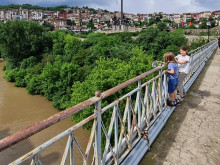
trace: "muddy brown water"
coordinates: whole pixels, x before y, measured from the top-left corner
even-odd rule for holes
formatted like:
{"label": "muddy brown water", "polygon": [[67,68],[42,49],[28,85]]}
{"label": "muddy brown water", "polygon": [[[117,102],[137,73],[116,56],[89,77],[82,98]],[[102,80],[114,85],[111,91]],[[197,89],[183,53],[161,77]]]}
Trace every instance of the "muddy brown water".
{"label": "muddy brown water", "polygon": [[[1,67],[5,65],[5,62],[0,58],[0,140],[10,135],[31,125],[41,121],[59,112],[59,111],[52,106],[52,102],[48,101],[45,97],[37,95],[32,95],[28,94],[25,88],[14,87],[14,84],[8,82],[3,78],[4,72]],[[70,118],[68,118],[56,124],[17,144],[1,152],[0,153],[0,164],[5,165],[13,161],[55,136],[64,131],[74,125]],[[67,141],[67,137],[62,139],[46,149],[40,156],[40,159],[43,164],[50,165],[60,164]],[[89,134],[87,130],[81,128],[74,133],[82,148],[84,152],[89,138]],[[82,164],[82,157],[78,150],[75,147],[74,154],[75,164]],[[23,164],[28,164],[31,163],[27,161]],[[67,165],[69,161],[67,158]]]}

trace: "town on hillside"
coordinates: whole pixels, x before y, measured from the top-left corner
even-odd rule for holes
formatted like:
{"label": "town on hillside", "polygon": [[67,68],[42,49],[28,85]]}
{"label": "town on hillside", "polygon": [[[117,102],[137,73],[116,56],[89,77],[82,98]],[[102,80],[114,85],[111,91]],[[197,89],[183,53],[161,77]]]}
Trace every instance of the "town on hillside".
{"label": "town on hillside", "polygon": [[141,14],[123,13],[123,18],[121,21],[121,12],[119,11],[111,12],[106,10],[100,9],[96,9],[85,7],[72,7],[62,6],[45,8],[26,4],[27,5],[16,5],[0,6],[0,21],[5,22],[9,20],[18,20],[35,21],[41,24],[49,24],[53,26],[53,29],[69,29],[75,32],[79,32],[92,30],[94,31],[113,30],[117,30],[118,25],[124,25],[129,30],[135,29],[137,27],[145,28],[150,25],[152,25],[160,21],[166,22],[168,26],[175,27],[180,27],[193,29],[200,28],[207,28],[207,23],[208,19],[211,23],[210,26],[214,27],[216,26],[220,26],[220,10],[214,11],[203,11],[199,13],[175,13],[169,14],[161,12],[148,14]]}

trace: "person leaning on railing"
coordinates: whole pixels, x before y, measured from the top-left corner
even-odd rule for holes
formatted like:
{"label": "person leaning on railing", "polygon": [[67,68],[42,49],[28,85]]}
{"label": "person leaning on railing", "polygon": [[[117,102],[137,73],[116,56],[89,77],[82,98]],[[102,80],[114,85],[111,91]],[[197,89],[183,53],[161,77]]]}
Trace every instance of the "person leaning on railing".
{"label": "person leaning on railing", "polygon": [[183,97],[187,94],[186,93],[183,87],[183,82],[189,72],[190,68],[190,57],[188,55],[187,51],[187,47],[182,46],[178,49],[180,50],[180,54],[175,57],[176,60],[178,64],[178,84],[177,88],[178,92],[178,97],[180,101],[183,101]]}
{"label": "person leaning on railing", "polygon": [[169,97],[167,101],[168,105],[173,106],[174,106],[179,103],[179,99],[178,101],[176,94],[176,90],[178,82],[178,65],[176,61],[173,53],[172,52],[168,52],[164,54],[164,60],[167,64],[168,66],[168,70],[165,70],[165,73],[168,73],[168,79],[169,77],[168,84],[168,89]]}

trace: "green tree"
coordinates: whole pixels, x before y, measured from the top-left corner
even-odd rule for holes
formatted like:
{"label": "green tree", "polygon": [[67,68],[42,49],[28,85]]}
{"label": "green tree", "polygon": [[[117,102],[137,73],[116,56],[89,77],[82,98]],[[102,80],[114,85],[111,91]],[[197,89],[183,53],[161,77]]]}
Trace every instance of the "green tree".
{"label": "green tree", "polygon": [[73,13],[73,10],[69,10],[68,13],[69,14]]}
{"label": "green tree", "polygon": [[65,58],[66,63],[67,61],[71,61],[72,57],[77,53],[78,53],[79,50],[81,46],[81,41],[77,38],[69,34],[67,35],[66,35],[64,40],[65,44],[64,49],[66,60]]}
{"label": "green tree", "polygon": [[159,59],[158,54],[159,56],[160,52],[172,43],[171,40],[169,33],[165,32],[167,31],[162,31],[161,33],[160,31],[156,37],[154,42],[150,44],[150,50],[149,50],[153,55],[154,53],[155,58],[156,56],[158,60]]}
{"label": "green tree", "polygon": [[206,22],[207,24],[207,20],[203,18],[203,19],[200,20],[201,24],[199,26],[200,29],[206,29],[207,27]]}
{"label": "green tree", "polygon": [[175,45],[179,47],[182,46],[187,46],[187,39],[185,38],[183,29],[177,29],[177,30],[171,33],[170,32],[171,45]]}
{"label": "green tree", "polygon": [[74,26],[72,25],[76,25],[75,21],[74,20],[72,21],[69,19],[67,19],[67,25]]}
{"label": "green tree", "polygon": [[91,59],[96,60],[98,60],[100,57],[111,58],[111,48],[117,45],[121,44],[121,39],[119,37],[115,36],[116,37],[110,36],[108,36],[104,35],[104,36],[99,38],[98,42],[93,48],[93,52],[91,56]]}
{"label": "green tree", "polygon": [[21,21],[8,21],[4,24],[0,24],[0,45],[3,58],[7,60],[7,62],[11,64],[10,67],[13,68],[17,66],[19,66],[19,64],[22,60],[31,56],[34,56],[40,59],[42,58],[42,54],[46,52],[51,50],[52,44],[52,40],[50,36],[46,33],[46,29],[42,26],[37,23],[33,22]]}
{"label": "green tree", "polygon": [[90,19],[90,20],[87,25],[87,28],[95,29],[94,22],[93,24],[93,19]]}
{"label": "green tree", "polygon": [[47,22],[44,22],[43,25],[48,31],[54,31],[54,29],[55,29],[53,25]]}
{"label": "green tree", "polygon": [[144,50],[148,50],[150,49],[150,45],[153,43],[156,38],[156,37],[160,31],[158,28],[155,28],[151,27],[147,29],[141,32],[141,33],[138,37],[135,42],[137,45],[142,46]]}
{"label": "green tree", "polygon": [[156,24],[157,20],[156,22],[156,19],[152,18],[150,18],[148,22],[148,26],[150,26],[154,24]]}
{"label": "green tree", "polygon": [[171,20],[166,18],[162,20],[164,21],[163,22],[167,23],[171,23]]}
{"label": "green tree", "polygon": [[162,31],[169,31],[169,27],[167,27],[166,23],[162,22],[158,22],[157,25],[158,29],[160,29]]}
{"label": "green tree", "polygon": [[65,38],[67,34],[71,34],[72,33],[66,30],[56,30],[53,34],[52,32],[53,44],[53,54],[56,55],[64,55],[65,53],[64,49],[66,42],[65,43]]}
{"label": "green tree", "polygon": [[106,35],[103,33],[91,33],[89,34],[88,34],[87,38],[83,41],[82,46],[84,48],[88,48],[93,46],[97,44],[99,39],[104,36]]}

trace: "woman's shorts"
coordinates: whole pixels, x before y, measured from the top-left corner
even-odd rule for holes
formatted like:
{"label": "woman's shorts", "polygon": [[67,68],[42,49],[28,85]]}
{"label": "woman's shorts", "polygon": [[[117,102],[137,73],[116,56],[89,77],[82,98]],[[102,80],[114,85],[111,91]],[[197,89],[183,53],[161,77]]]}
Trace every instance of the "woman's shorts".
{"label": "woman's shorts", "polygon": [[169,79],[168,84],[168,93],[171,94],[174,92],[177,87],[178,83],[178,79]]}

